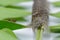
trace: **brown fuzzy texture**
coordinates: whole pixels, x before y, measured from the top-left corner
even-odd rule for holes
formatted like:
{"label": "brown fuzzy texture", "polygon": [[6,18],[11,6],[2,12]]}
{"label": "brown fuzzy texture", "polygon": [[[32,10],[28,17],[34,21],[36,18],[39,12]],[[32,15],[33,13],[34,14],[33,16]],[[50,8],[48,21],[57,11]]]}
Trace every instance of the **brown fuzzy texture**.
{"label": "brown fuzzy texture", "polygon": [[46,29],[48,25],[49,13],[49,8],[47,0],[32,0],[34,1],[32,13],[32,27],[33,29],[42,28],[43,25],[45,28]]}

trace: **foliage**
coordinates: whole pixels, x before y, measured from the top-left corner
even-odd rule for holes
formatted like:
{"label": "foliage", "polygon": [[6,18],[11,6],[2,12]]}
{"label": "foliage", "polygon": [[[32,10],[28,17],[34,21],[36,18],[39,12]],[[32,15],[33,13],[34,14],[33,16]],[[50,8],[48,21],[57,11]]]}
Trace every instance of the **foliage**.
{"label": "foliage", "polygon": [[60,33],[60,25],[54,25],[56,26],[51,26],[49,27],[51,32],[56,33]]}
{"label": "foliage", "polygon": [[29,15],[31,13],[24,10],[15,9],[9,8],[0,7],[0,21],[1,19],[10,18],[19,17],[23,17]]}
{"label": "foliage", "polygon": [[60,1],[58,2],[53,2],[52,4],[56,7],[60,7]]}
{"label": "foliage", "polygon": [[5,28],[5,29],[0,30],[0,40],[18,40],[14,33],[9,29]]}
{"label": "foliage", "polygon": [[10,5],[6,5],[8,6],[3,6],[7,8],[19,9],[24,9],[26,8],[22,6]]}
{"label": "foliage", "polygon": [[9,18],[3,19],[11,22],[21,21],[22,21],[22,22],[27,20],[22,17],[18,17],[14,18]]}
{"label": "foliage", "polygon": [[0,5],[4,6],[9,5],[16,4],[21,2],[30,1],[28,0],[0,0]]}
{"label": "foliage", "polygon": [[18,24],[12,22],[4,21],[0,21],[0,29],[7,28],[8,28],[12,30],[21,29],[21,28],[25,28],[25,26]]}
{"label": "foliage", "polygon": [[56,12],[58,13],[49,14],[53,16],[54,16],[58,18],[60,18],[60,12]]}
{"label": "foliage", "polygon": [[[24,19],[24,17],[30,15],[32,13],[25,10],[27,9],[23,8],[25,7],[19,6],[14,5],[21,2],[29,1],[31,0],[0,0],[0,40],[18,40],[14,33],[11,31],[14,30],[23,28],[27,27],[21,24],[17,24],[13,22],[20,21],[26,21],[26,19]],[[11,30],[10,31],[10,29],[11,29]]]}
{"label": "foliage", "polygon": [[[32,0],[0,0],[0,40],[18,40],[14,33],[11,31],[18,29],[26,28],[27,27],[21,24],[17,24],[14,22],[19,21],[25,21],[27,20],[23,17],[25,17],[31,14],[31,12],[27,11],[25,7],[21,6],[14,5],[22,2],[30,1]],[[56,33],[60,33],[59,29],[60,31],[60,25],[55,26],[57,25],[49,27],[51,32]],[[50,14],[50,15],[60,18],[60,12],[54,14]],[[51,4],[55,5],[53,6],[60,7],[60,2],[55,2]],[[39,37],[36,38],[39,39]],[[38,29],[38,31],[39,31],[39,30]],[[37,36],[38,36],[38,35],[37,34]]]}
{"label": "foliage", "polygon": [[14,37],[17,38],[14,33],[13,33],[11,29],[7,28],[5,28],[1,29],[1,30],[10,34],[12,34],[10,35]]}

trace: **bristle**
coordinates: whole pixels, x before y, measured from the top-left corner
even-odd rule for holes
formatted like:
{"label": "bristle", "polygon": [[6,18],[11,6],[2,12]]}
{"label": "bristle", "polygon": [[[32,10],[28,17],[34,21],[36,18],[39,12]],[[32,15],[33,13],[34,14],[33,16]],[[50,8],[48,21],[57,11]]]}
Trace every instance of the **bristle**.
{"label": "bristle", "polygon": [[33,8],[32,15],[32,26],[34,29],[40,27],[42,26],[40,25],[44,25],[45,28],[48,24],[49,15],[49,11],[48,4],[47,0],[34,0]]}

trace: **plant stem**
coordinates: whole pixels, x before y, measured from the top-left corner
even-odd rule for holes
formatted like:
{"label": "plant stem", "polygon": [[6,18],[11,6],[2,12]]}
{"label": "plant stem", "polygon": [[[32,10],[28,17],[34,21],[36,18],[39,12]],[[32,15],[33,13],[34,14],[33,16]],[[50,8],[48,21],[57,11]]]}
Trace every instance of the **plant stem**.
{"label": "plant stem", "polygon": [[42,40],[42,34],[43,30],[41,29],[37,29],[36,36],[36,40]]}

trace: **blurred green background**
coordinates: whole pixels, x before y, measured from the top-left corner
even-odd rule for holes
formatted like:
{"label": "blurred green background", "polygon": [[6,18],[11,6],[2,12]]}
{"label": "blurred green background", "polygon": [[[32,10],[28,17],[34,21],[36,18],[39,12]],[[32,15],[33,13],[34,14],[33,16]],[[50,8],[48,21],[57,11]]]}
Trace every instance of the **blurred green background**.
{"label": "blurred green background", "polygon": [[[8,28],[12,30],[22,29],[22,28],[25,28],[28,27],[31,22],[32,17],[31,16],[32,15],[32,6],[33,6],[33,0],[0,0],[0,29],[2,30],[3,28]],[[49,8],[50,8],[50,12],[49,13],[51,14],[49,15],[49,28],[50,28],[50,31],[52,33],[53,36],[52,37],[55,37],[54,35],[57,35],[58,37],[56,37],[57,39],[54,38],[53,40],[59,40],[60,37],[60,35],[58,36],[58,33],[60,33],[60,0],[48,0],[50,6]],[[5,33],[4,35],[8,35],[5,32],[2,31],[0,31],[0,34],[2,34],[3,35],[2,33]],[[13,40],[12,38],[11,40]],[[6,29],[3,29],[6,30]],[[14,40],[15,40],[15,37]],[[1,36],[0,37],[1,37]],[[7,38],[7,37],[6,37]],[[1,39],[1,38],[0,39]],[[2,39],[3,40],[3,39]],[[6,39],[7,40],[7,39]],[[17,40],[17,39],[16,39]]]}

